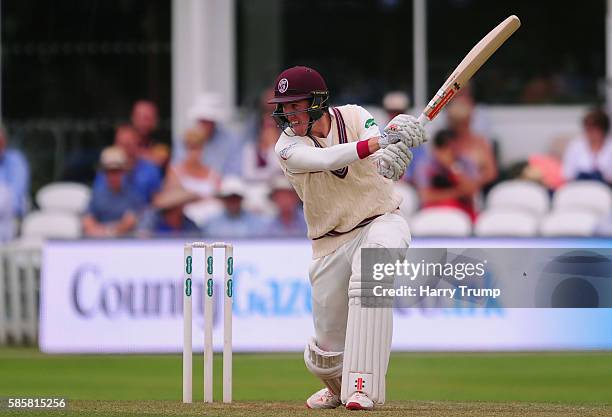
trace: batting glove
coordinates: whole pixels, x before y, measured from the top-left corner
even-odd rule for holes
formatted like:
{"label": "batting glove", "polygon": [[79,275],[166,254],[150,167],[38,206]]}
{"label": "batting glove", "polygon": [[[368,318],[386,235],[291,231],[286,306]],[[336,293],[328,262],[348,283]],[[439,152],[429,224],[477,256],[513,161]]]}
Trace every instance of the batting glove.
{"label": "batting glove", "polygon": [[[390,144],[402,142],[411,148],[421,145],[427,141],[426,133],[423,127],[413,115],[401,114],[391,120],[384,130],[384,135],[379,142],[381,147],[384,148]],[[384,142],[386,145],[382,146]]]}

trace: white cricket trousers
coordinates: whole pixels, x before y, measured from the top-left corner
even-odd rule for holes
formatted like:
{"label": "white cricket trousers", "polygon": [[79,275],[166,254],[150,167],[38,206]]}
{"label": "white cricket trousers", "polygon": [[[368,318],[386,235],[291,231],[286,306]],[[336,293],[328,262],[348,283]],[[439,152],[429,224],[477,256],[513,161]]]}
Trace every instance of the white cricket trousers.
{"label": "white cricket trousers", "polygon": [[338,352],[344,351],[348,311],[348,288],[350,279],[361,279],[361,248],[409,248],[411,237],[408,225],[405,219],[396,213],[386,213],[358,231],[357,237],[343,245],[331,254],[313,260],[309,269],[309,275],[312,288],[312,298],[313,318],[317,345],[325,351]]}

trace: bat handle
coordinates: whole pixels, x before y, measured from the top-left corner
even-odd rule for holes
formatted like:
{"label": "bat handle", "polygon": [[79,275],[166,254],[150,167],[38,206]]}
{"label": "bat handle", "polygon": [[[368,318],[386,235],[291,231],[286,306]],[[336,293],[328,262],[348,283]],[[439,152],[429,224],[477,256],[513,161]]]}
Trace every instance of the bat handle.
{"label": "bat handle", "polygon": [[423,127],[428,124],[430,120],[427,117],[424,113],[420,113],[422,114],[418,117],[418,121]]}

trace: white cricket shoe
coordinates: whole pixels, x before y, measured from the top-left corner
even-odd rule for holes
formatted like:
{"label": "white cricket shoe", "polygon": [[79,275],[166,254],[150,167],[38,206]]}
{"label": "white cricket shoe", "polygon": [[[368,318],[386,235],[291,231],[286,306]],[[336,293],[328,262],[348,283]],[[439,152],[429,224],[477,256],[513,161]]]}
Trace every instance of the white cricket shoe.
{"label": "white cricket shoe", "polygon": [[332,409],[336,408],[341,405],[340,398],[334,394],[327,388],[323,388],[312,395],[306,400],[306,406],[311,409]]}
{"label": "white cricket shoe", "polygon": [[374,404],[372,400],[368,396],[361,392],[354,392],[349,398],[346,403],[346,408],[349,410],[371,410],[374,408]]}

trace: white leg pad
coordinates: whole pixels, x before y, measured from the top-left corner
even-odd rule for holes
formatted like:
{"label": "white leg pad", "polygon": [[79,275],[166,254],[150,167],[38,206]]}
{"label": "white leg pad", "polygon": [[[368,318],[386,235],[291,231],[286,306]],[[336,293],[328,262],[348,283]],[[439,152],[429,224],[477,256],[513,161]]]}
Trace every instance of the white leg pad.
{"label": "white leg pad", "polygon": [[343,352],[328,352],[321,349],[317,346],[315,340],[311,339],[304,351],[304,361],[309,371],[322,380],[329,390],[339,397],[341,388],[341,381],[343,366]]}
{"label": "white leg pad", "polygon": [[365,308],[361,305],[362,297],[350,297],[349,302],[349,308],[342,380],[341,400],[344,404],[352,394],[358,391],[364,393],[376,404],[385,404],[385,380],[391,347],[393,324],[392,308],[384,307],[382,301],[378,307]]}

